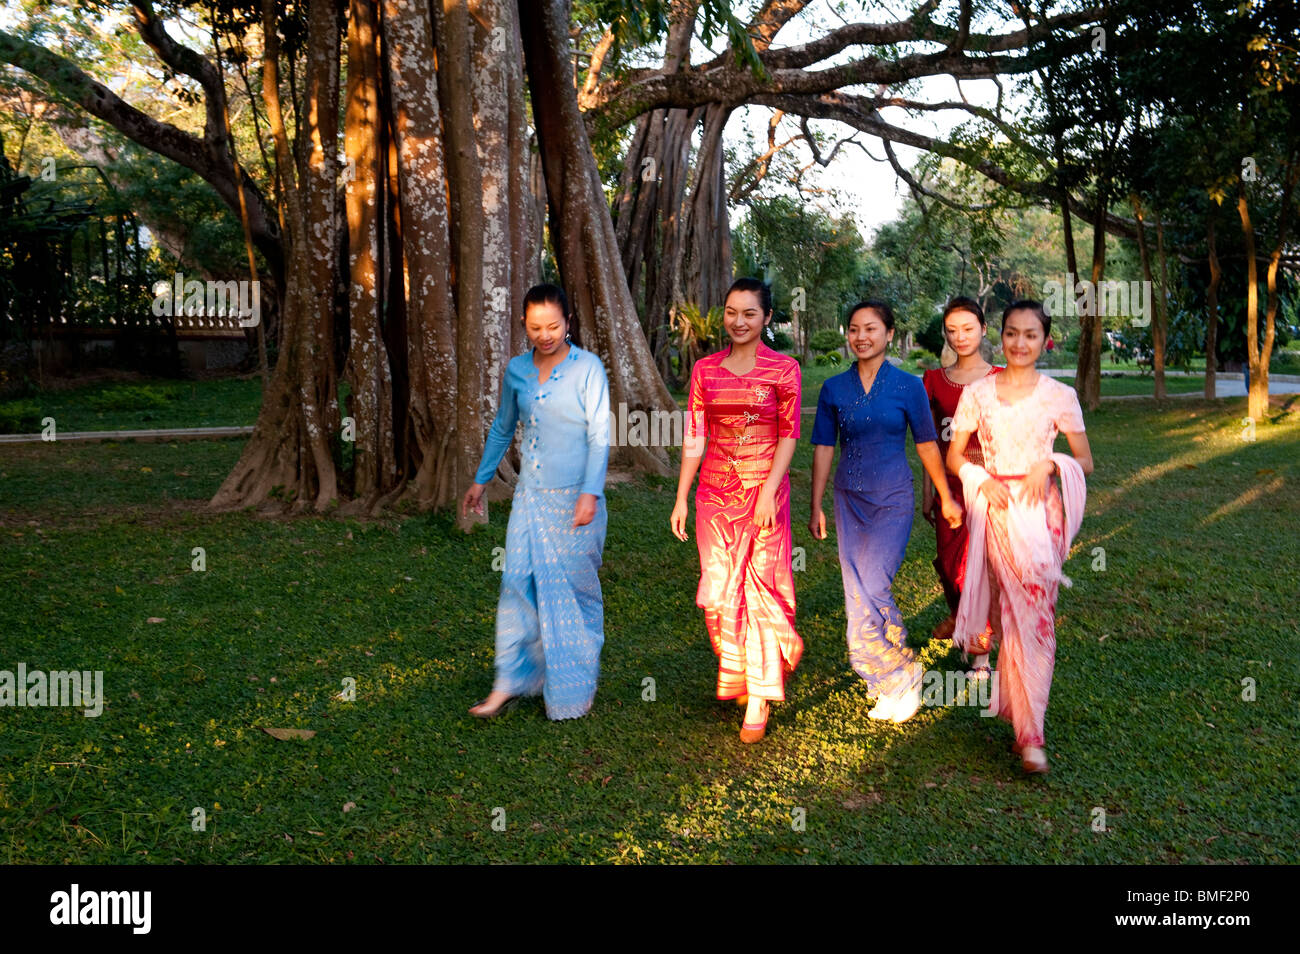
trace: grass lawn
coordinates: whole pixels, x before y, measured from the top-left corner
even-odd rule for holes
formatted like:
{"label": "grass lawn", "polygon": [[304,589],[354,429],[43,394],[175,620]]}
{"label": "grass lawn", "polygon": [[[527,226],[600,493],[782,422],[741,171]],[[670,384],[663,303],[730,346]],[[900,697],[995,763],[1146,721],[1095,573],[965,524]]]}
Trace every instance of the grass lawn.
{"label": "grass lawn", "polygon": [[[1103,397],[1137,395],[1154,396],[1154,378],[1150,375],[1128,374],[1122,377],[1102,377],[1100,383],[1100,392]],[[1195,376],[1166,376],[1165,382],[1167,394],[1203,393],[1205,388],[1204,375]],[[1073,387],[1075,383],[1074,376],[1057,378],[1061,381]]]}
{"label": "grass lawn", "polygon": [[261,381],[256,377],[187,381],[148,380],[137,383],[95,383],[64,390],[49,390],[27,397],[0,402],[0,432],[36,433],[42,430],[40,420],[53,416],[58,432],[153,429],[251,425],[255,423],[261,404]]}
{"label": "grass lawn", "polygon": [[[699,570],[694,542],[678,543],[667,530],[674,480],[642,476],[611,486],[603,579],[607,635],[596,705],[587,719],[550,724],[536,699],[487,724],[464,711],[490,688],[497,576],[493,549],[503,546],[507,506],[493,505],[490,526],[464,537],[444,515],[400,515],[376,521],[206,513],[202,506],[239,455],[243,441],[19,445],[0,448],[0,669],[103,669],[106,703],[98,719],[60,708],[0,708],[0,863],[221,862],[1295,862],[1300,859],[1300,797],[1296,566],[1300,563],[1300,402],[1243,440],[1244,400],[1158,406],[1148,401],[1115,402],[1086,417],[1098,467],[1059,606],[1057,669],[1046,729],[1052,774],[1025,779],[1009,749],[1011,730],[968,707],[927,707],[904,726],[869,722],[864,687],[846,665],[843,596],[833,540],[814,542],[806,529],[810,452],[805,442],[794,460],[795,539],[807,562],[795,575],[806,656],[760,745],[738,743],[739,710],[711,698],[716,666],[693,598]],[[933,532],[919,517],[894,591],[928,668],[956,668],[957,656],[927,635],[945,611],[932,567]],[[314,738],[279,741],[261,727],[311,728]],[[206,572],[191,570],[193,547],[206,549]],[[355,702],[336,699],[348,678],[357,680]],[[193,809],[206,811],[206,831],[191,830]],[[1243,680],[1252,680],[1258,698],[1243,702]]]}

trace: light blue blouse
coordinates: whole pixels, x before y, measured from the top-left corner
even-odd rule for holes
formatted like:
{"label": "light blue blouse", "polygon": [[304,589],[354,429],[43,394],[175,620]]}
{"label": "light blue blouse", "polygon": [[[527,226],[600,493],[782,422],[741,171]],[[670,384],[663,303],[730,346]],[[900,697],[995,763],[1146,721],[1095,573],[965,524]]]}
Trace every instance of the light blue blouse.
{"label": "light blue blouse", "polygon": [[475,481],[484,485],[491,480],[505,452],[512,443],[518,420],[523,420],[520,482],[545,490],[581,486],[581,492],[603,497],[609,450],[609,392],[605,370],[598,356],[570,343],[566,358],[553,368],[547,381],[540,385],[532,350],[512,358],[507,366],[501,402],[489,432]]}

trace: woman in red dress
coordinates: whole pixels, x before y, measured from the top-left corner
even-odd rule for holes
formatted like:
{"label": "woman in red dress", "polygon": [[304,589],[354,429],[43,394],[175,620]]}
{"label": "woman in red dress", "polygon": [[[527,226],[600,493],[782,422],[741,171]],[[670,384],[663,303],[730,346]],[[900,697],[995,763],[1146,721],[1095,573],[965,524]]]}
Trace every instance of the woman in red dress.
{"label": "woman in red dress", "polygon": [[[944,368],[925,371],[923,382],[934,418],[940,452],[945,460],[953,434],[952,422],[958,402],[966,386],[1002,370],[986,361],[980,351],[986,335],[986,322],[982,307],[970,297],[955,297],[945,307],[942,321],[946,341],[957,356],[956,362]],[[953,530],[937,511],[938,499],[928,475],[924,475],[922,510],[925,519],[935,527],[938,556],[934,562],[950,612],[947,618],[935,628],[932,635],[939,640],[951,638],[965,574],[968,534],[965,520]],[[987,674],[991,629],[974,660],[974,672],[979,675]],[[977,435],[973,435],[965,451],[966,460],[982,465],[982,455]],[[951,492],[957,500],[962,500],[962,483],[956,475],[950,474],[948,479]]]}
{"label": "woman in red dress", "polygon": [[695,499],[695,523],[701,571],[696,601],[703,611],[710,642],[719,662],[716,698],[734,700],[746,708],[739,739],[751,744],[765,735],[769,702],[784,700],[784,678],[797,667],[804,646],[795,628],[795,597],[792,570],[792,533],[788,469],[799,437],[801,372],[797,361],[762,344],[761,333],[772,317],[771,288],[753,278],[736,280],[726,296],[723,322],[731,347],[697,360],[691,372],[678,493],[670,519],[672,531],[680,540],[687,541],[688,493],[698,470],[700,480]]}

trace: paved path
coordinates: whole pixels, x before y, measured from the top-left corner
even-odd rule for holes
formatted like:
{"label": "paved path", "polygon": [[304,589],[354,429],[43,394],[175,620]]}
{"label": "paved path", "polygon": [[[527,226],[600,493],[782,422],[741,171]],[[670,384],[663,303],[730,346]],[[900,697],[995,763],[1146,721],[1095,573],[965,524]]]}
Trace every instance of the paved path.
{"label": "paved path", "polygon": [[[228,426],[222,427],[182,428],[168,429],[77,432],[56,432],[57,442],[78,441],[116,441],[130,439],[141,441],[161,441],[207,439],[218,437],[250,436],[254,428],[250,426]],[[43,442],[42,434],[0,434],[0,444]]]}
{"label": "paved path", "polygon": [[[1222,372],[1216,374],[1216,398],[1245,397],[1247,393],[1244,376],[1240,373]],[[1300,393],[1300,375],[1270,375],[1269,384],[1270,394],[1291,394]],[[1076,372],[1072,369],[1041,369],[1043,373],[1053,377],[1073,377]],[[1166,370],[1166,377],[1191,376],[1202,376],[1203,372],[1189,372]],[[1102,400],[1142,398],[1150,396],[1144,395],[1103,395]],[[1170,398],[1203,396],[1203,391],[1169,394]],[[1125,374],[1124,377],[1138,377],[1138,374]]]}

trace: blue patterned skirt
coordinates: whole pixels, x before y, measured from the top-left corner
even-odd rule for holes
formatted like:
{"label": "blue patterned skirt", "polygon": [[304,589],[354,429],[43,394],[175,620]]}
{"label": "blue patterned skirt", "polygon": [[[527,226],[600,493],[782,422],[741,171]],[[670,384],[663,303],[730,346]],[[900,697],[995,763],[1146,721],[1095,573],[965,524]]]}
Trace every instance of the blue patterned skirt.
{"label": "blue patterned skirt", "polygon": [[500,591],[496,628],[496,689],[513,695],[543,695],[548,717],[555,720],[584,716],[590,709],[596,689],[603,638],[603,600],[598,576],[606,531],[607,513],[604,498],[598,498],[595,517],[585,526],[573,528],[573,512],[581,488],[542,489],[520,484],[516,490],[507,529],[505,562]]}
{"label": "blue patterned skirt", "polygon": [[914,504],[910,491],[905,504],[875,504],[864,494],[836,487],[834,491],[835,525],[846,601],[848,650],[851,667],[867,682],[870,695],[897,697],[920,686],[921,670],[914,651],[906,645],[907,632],[891,591],[892,581],[903,561],[912,524]]}

